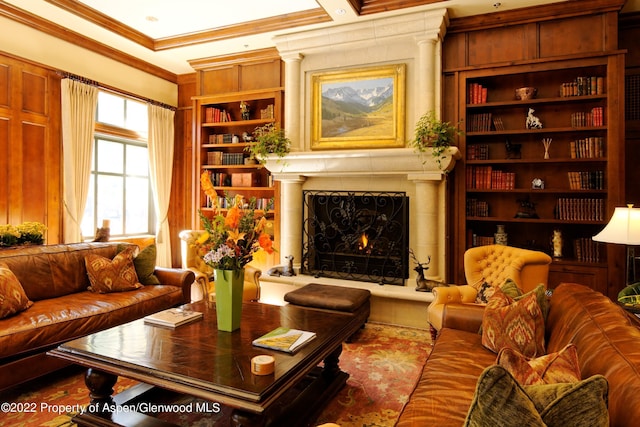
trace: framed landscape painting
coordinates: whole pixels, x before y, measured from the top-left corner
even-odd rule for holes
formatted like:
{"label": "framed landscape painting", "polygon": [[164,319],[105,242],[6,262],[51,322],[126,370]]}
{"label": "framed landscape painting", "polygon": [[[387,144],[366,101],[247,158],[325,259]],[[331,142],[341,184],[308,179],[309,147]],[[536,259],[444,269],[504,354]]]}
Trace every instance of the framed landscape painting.
{"label": "framed landscape painting", "polygon": [[311,149],[404,147],[405,143],[404,139],[405,101],[405,64],[395,64],[382,66],[320,73],[316,73],[311,76],[312,88],[312,124]]}

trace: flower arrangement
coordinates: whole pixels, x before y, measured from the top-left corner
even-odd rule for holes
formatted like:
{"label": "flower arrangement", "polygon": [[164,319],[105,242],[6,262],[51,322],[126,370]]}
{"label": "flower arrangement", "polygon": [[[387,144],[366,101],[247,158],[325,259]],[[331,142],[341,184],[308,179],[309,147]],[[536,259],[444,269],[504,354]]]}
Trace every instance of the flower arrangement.
{"label": "flower arrangement", "polygon": [[0,247],[4,247],[28,244],[44,244],[44,232],[48,229],[44,224],[37,222],[25,222],[17,226],[15,226],[8,224],[4,225],[0,225]]}
{"label": "flower arrangement", "polygon": [[240,270],[253,259],[253,254],[262,249],[270,254],[274,252],[273,243],[269,234],[265,232],[267,221],[264,215],[259,215],[255,210],[255,198],[246,203],[240,194],[232,198],[227,198],[228,209],[225,216],[219,210],[217,204],[217,195],[211,183],[209,173],[205,171],[201,177],[201,187],[214,203],[214,215],[211,220],[200,211],[199,215],[206,233],[202,235],[198,241],[203,259],[206,264],[215,269],[232,270]]}

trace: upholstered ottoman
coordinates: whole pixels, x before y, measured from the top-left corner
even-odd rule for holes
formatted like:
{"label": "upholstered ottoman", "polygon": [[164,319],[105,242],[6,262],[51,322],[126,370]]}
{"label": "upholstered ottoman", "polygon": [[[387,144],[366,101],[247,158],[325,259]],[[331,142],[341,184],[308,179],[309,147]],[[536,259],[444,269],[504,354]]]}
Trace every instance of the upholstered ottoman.
{"label": "upholstered ottoman", "polygon": [[368,290],[354,288],[311,283],[293,291],[289,292],[284,295],[284,300],[291,304],[317,309],[344,312],[352,315],[362,320],[362,325],[365,324],[370,314],[370,291]]}

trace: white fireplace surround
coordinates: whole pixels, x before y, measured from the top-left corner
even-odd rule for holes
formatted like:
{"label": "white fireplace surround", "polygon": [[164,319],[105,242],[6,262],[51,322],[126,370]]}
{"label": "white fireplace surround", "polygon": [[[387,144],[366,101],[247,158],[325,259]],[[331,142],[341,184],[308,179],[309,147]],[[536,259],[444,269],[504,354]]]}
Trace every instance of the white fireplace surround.
{"label": "white fireplace surround", "polygon": [[[411,13],[391,14],[362,22],[279,35],[273,39],[285,64],[285,132],[292,141],[292,152],[283,160],[269,157],[266,167],[281,185],[280,200],[280,227],[279,252],[282,262],[285,256],[294,255],[294,264],[299,264],[302,254],[302,190],[375,191],[405,191],[410,200],[410,232],[409,245],[422,263],[431,256],[428,277],[444,279],[445,255],[446,171],[452,170],[461,153],[454,147],[449,149],[440,169],[430,153],[417,154],[410,148],[379,148],[311,151],[310,146],[311,112],[311,75],[316,72],[401,63],[406,65],[405,135],[411,139],[415,123],[421,114],[429,110],[440,111],[441,59],[441,45],[448,23],[447,9],[431,10],[415,7]],[[412,275],[405,285],[413,287],[415,274],[411,268]]]}

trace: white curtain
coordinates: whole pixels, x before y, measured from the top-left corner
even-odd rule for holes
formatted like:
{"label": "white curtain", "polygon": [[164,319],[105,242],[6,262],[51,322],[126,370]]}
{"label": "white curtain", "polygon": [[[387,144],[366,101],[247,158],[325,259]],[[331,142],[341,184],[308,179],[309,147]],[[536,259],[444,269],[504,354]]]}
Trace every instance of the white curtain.
{"label": "white curtain", "polygon": [[151,184],[154,196],[154,203],[157,219],[157,231],[156,235],[157,253],[157,265],[163,267],[171,267],[171,244],[168,215],[172,176],[174,145],[174,111],[163,107],[148,104],[149,120],[148,151],[149,151]]}
{"label": "white curtain", "polygon": [[61,81],[62,110],[63,170],[64,238],[64,243],[82,242],[81,223],[84,213],[89,187],[96,111],[97,105],[98,87],[67,78]]}

